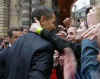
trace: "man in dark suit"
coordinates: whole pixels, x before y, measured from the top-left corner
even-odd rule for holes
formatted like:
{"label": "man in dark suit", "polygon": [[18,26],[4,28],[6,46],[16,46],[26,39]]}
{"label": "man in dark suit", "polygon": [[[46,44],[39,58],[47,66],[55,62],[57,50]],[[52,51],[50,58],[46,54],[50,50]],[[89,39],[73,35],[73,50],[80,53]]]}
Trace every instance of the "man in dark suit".
{"label": "man in dark suit", "polygon": [[[7,54],[6,58],[5,58],[7,62],[9,74],[8,73],[8,78],[6,79],[49,79],[50,73],[52,68],[53,62],[53,54],[54,48],[51,43],[46,40],[42,38],[38,35],[32,32],[30,32],[22,36],[13,44],[11,48],[9,48],[10,50],[9,49],[10,54]],[[50,31],[54,29],[55,29],[55,23],[56,19],[53,11],[50,9],[46,7],[42,6],[41,6],[37,8],[36,8],[34,12],[32,14],[32,22],[34,22],[34,17],[38,19],[41,23],[42,26],[46,29],[50,30]]]}

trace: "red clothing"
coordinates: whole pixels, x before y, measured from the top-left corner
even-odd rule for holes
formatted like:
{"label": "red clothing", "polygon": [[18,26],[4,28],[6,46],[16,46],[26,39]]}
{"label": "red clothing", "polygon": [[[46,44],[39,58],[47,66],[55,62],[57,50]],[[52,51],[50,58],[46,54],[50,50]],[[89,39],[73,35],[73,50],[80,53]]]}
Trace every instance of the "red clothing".
{"label": "red clothing", "polygon": [[52,69],[52,73],[51,74],[50,79],[57,79],[56,69]]}

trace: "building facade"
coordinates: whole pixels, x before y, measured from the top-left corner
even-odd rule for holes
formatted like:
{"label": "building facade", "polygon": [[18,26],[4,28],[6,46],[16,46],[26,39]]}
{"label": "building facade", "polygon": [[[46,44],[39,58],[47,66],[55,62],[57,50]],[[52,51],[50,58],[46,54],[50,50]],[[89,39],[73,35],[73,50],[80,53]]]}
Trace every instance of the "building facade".
{"label": "building facade", "polygon": [[58,21],[61,17],[61,19],[65,19],[63,18],[71,16],[70,15],[70,7],[74,1],[75,0],[70,1],[72,0],[66,0],[68,1],[64,0],[0,0],[0,36],[4,36],[8,34],[7,33],[8,28],[12,28],[17,27],[17,28],[22,27],[29,27],[31,23],[31,12],[34,11],[37,6],[44,5],[50,7],[48,8],[53,8],[55,12],[57,17],[58,17]]}
{"label": "building facade", "polygon": [[9,0],[0,0],[0,37],[7,35],[7,33],[6,33],[8,29],[9,21]]}

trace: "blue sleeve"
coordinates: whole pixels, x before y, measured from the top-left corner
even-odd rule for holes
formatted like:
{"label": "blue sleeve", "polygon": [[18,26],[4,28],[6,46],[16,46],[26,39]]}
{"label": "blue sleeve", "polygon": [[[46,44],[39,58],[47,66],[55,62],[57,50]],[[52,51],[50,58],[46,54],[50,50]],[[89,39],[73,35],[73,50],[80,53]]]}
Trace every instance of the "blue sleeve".
{"label": "blue sleeve", "polygon": [[99,79],[100,76],[96,74],[98,74],[99,73],[100,75],[100,72],[99,72],[98,68],[100,67],[99,62],[95,59],[97,59],[98,49],[99,51],[96,41],[84,40],[82,41],[82,45],[81,58],[81,71],[83,75],[84,73],[85,79],[94,79],[95,76],[95,79]]}
{"label": "blue sleeve", "polygon": [[6,58],[8,54],[10,51],[9,52],[10,48],[6,48],[1,51],[0,52],[0,61]]}

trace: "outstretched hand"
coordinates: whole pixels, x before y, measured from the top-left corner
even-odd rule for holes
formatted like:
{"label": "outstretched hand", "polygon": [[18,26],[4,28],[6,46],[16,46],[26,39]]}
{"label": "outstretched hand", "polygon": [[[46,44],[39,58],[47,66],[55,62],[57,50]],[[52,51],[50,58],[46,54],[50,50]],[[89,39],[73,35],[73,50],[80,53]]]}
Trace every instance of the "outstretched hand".
{"label": "outstretched hand", "polygon": [[86,39],[86,38],[91,40],[95,38],[96,36],[97,38],[97,33],[99,32],[100,26],[100,22],[99,24],[92,26],[85,32],[80,36],[84,39]]}

